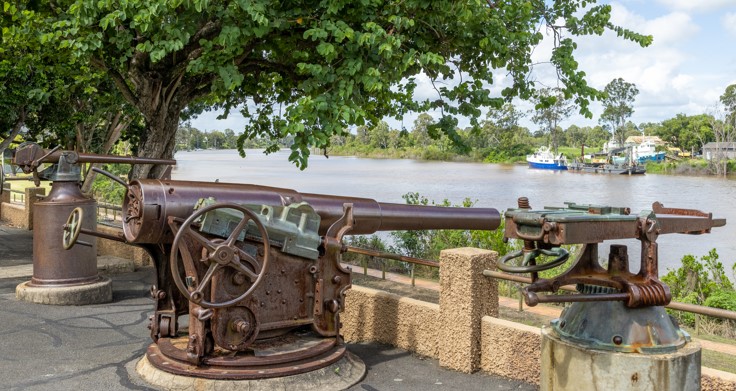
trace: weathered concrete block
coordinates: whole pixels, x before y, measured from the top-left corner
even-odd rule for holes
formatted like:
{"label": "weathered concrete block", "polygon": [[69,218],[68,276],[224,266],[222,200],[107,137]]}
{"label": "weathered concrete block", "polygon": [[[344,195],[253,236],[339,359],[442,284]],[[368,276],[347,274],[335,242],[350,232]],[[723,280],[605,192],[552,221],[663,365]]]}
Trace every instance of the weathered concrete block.
{"label": "weathered concrete block", "polygon": [[349,342],[359,342],[372,341],[393,345],[429,357],[438,358],[439,342],[437,330],[442,327],[439,321],[439,305],[399,296],[390,293],[360,286],[353,286],[346,294],[345,312],[341,313],[340,319],[343,325],[341,331],[345,340]]}
{"label": "weathered concrete block", "polygon": [[541,339],[541,332],[539,328],[492,317],[483,317],[482,322],[482,344],[481,369],[487,373],[539,385],[540,371]]}

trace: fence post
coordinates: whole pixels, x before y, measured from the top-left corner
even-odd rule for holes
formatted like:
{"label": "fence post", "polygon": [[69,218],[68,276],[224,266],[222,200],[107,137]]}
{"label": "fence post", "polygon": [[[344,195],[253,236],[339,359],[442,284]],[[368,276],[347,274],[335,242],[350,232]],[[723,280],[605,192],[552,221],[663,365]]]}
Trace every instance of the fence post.
{"label": "fence post", "polygon": [[412,263],[411,266],[411,271],[410,269],[411,277],[411,286],[414,287],[415,287],[415,264]]}
{"label": "fence post", "polygon": [[363,272],[364,276],[367,276],[367,264],[368,262],[366,258],[364,256],[362,260]]}
{"label": "fence post", "polygon": [[386,278],[386,261],[385,259],[381,259],[381,265],[382,275],[382,279],[385,280]]}

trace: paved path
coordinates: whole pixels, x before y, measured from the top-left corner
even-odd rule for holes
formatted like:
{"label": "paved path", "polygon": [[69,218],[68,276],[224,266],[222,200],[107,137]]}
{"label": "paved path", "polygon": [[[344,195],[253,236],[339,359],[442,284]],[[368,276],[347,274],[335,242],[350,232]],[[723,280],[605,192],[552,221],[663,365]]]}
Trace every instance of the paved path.
{"label": "paved path", "polygon": [[[701,339],[692,337],[699,342],[703,349],[715,351],[736,356],[736,345],[725,344]],[[556,318],[560,316],[561,310],[560,308],[541,304],[534,307],[524,306],[524,310],[536,314],[551,318]],[[439,290],[439,283],[432,281],[420,279],[415,279],[415,286],[437,291]],[[406,284],[411,284],[411,278],[407,276],[395,273],[386,272],[386,279],[392,281],[398,282]],[[499,296],[499,305],[511,308],[519,308],[519,300],[507,297]],[[381,279],[382,271],[368,268],[367,275]],[[363,273],[363,268],[359,266],[343,264],[344,267],[352,267],[354,272],[359,273]]]}
{"label": "paved path", "polygon": [[[113,302],[108,304],[81,306],[49,306],[18,301],[15,297],[15,287],[20,283],[28,280],[32,245],[30,232],[0,226],[0,329],[0,389],[42,391],[77,390],[149,390],[135,373],[128,372],[129,364],[138,360],[151,342],[147,325],[153,306],[149,296],[149,288],[155,279],[151,268],[113,275]],[[414,390],[536,390],[533,385],[477,373],[469,375],[439,367],[438,360],[423,358],[401,349],[379,344],[350,344],[348,349],[362,359],[368,369],[364,379],[349,390],[354,391]]]}

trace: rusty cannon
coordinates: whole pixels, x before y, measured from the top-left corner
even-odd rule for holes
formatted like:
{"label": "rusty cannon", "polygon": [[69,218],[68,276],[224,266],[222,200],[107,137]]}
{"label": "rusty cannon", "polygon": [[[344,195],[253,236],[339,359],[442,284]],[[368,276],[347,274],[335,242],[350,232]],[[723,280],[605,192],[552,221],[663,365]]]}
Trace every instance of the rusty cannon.
{"label": "rusty cannon", "polygon": [[62,247],[62,233],[59,229],[66,221],[71,211],[78,209],[84,211],[87,217],[76,221],[79,226],[91,230],[97,225],[97,201],[81,193],[82,164],[94,163],[156,164],[173,165],[176,160],[129,157],[123,156],[90,154],[54,149],[47,150],[34,143],[24,143],[8,154],[12,165],[16,166],[32,177],[12,177],[7,179],[0,175],[0,189],[2,180],[33,180],[38,188],[41,181],[52,181],[51,190],[41,201],[35,202],[32,209],[33,215],[33,276],[30,281],[20,284],[16,290],[17,297],[23,300],[45,304],[78,305],[108,302],[112,300],[112,286],[110,278],[98,275],[96,240],[86,239],[85,244],[66,251]]}
{"label": "rusty cannon", "polygon": [[[657,238],[661,235],[677,233],[698,235],[709,233],[712,228],[725,226],[725,219],[713,218],[713,214],[691,209],[666,208],[656,201],[650,209],[632,215],[630,208],[568,203],[563,207],[547,207],[537,210],[530,208],[528,198],[519,198],[519,208],[507,210],[505,214],[505,237],[523,241],[523,249],[505,254],[496,266],[507,273],[531,273],[531,283],[522,289],[522,295],[529,306],[552,302],[571,302],[560,318],[552,321],[552,329],[561,338],[589,348],[626,352],[651,353],[673,352],[685,345],[690,339],[666,313],[664,308],[672,299],[669,287],[659,279]],[[607,265],[601,265],[598,254],[598,245],[606,240],[636,239],[641,243],[639,272],[630,270],[627,245],[611,244]],[[575,258],[568,264],[569,253],[562,245],[583,244]],[[566,285],[575,285],[578,294],[554,294]],[[554,276],[540,277],[539,273],[562,266]],[[485,276],[500,277],[498,272],[484,271]]]}
{"label": "rusty cannon", "polygon": [[[351,273],[341,265],[341,256],[347,249],[341,241],[345,234],[370,234],[378,231],[440,229],[496,229],[500,223],[499,211],[489,208],[455,208],[382,203],[371,199],[300,193],[293,190],[244,184],[213,183],[148,179],[132,181],[128,186],[123,205],[123,233],[115,239],[146,248],[155,262],[157,282],[150,290],[156,306],[149,325],[153,341],[145,357],[156,368],[175,374],[214,379],[260,379],[304,373],[332,364],[346,356],[346,349],[340,338],[340,314],[345,306],[345,291],[351,287]],[[73,223],[81,218],[81,211],[74,211],[65,230],[65,246],[73,244],[80,233],[95,234]]]}

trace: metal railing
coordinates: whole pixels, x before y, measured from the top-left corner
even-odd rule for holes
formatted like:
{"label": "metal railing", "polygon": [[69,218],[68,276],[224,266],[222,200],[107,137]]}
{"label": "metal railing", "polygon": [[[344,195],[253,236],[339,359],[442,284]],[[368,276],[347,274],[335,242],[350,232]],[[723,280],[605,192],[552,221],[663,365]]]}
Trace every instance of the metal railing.
{"label": "metal railing", "polygon": [[[722,309],[672,301],[665,307],[670,309],[685,312],[727,320],[736,321],[736,311],[731,311]],[[422,265],[439,268],[440,264],[436,261],[405,256],[368,249],[351,246],[346,246],[346,251],[369,256],[373,258],[395,260],[409,263]],[[531,278],[488,270],[482,273],[487,277],[524,284],[531,284]],[[567,285],[560,288],[562,290],[575,292],[578,290],[573,286]],[[382,278],[385,279],[385,262],[382,262]],[[413,268],[412,266],[412,286],[415,286]],[[364,274],[367,274],[367,266],[364,261],[363,267],[364,269]]]}
{"label": "metal railing", "polygon": [[116,227],[122,227],[122,207],[116,204],[109,203],[103,202],[97,202],[97,222],[100,224]]}
{"label": "metal railing", "polygon": [[25,202],[25,193],[24,191],[9,189],[10,195],[10,202],[13,203],[20,204],[24,204]]}

